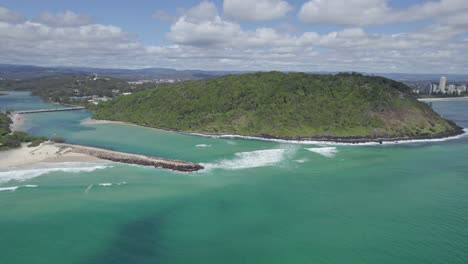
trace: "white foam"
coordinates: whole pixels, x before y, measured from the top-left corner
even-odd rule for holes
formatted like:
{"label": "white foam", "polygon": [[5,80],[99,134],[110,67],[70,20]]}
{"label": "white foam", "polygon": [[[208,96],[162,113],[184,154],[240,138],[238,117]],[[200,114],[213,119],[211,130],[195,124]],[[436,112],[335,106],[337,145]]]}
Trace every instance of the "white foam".
{"label": "white foam", "polygon": [[387,141],[383,141],[382,144],[379,142],[350,143],[338,142],[327,141],[309,140],[297,140],[275,139],[266,138],[250,136],[233,135],[229,134],[221,135],[212,135],[197,133],[184,133],[187,134],[206,137],[217,138],[245,139],[255,140],[268,141],[283,143],[288,143],[310,145],[331,145],[354,146],[360,146],[367,145],[365,146],[380,145],[384,145],[407,144],[415,143],[434,142],[442,142],[450,140],[458,139],[464,137],[468,135],[468,128],[463,129],[464,133],[456,136],[442,138],[432,139],[419,139],[409,140]]}
{"label": "white foam", "polygon": [[337,151],[336,147],[322,147],[318,148],[305,148],[310,151],[321,155],[328,158],[332,158],[336,156]]}
{"label": "white foam", "polygon": [[105,187],[109,187],[113,185],[112,183],[100,183],[97,185]]}
{"label": "white foam", "polygon": [[269,149],[265,150],[260,150],[248,152],[243,152],[235,153],[235,157],[233,159],[229,159],[221,160],[215,163],[202,164],[207,170],[216,168],[220,169],[233,170],[250,168],[259,167],[271,166],[277,163],[282,161],[284,159],[285,149]]}
{"label": "white foam", "polygon": [[64,163],[42,164],[41,163],[39,167],[31,169],[24,169],[5,171],[0,171],[0,184],[13,180],[20,181],[24,181],[29,180],[36,177],[53,172],[65,172],[72,173],[87,172],[91,172],[97,170],[104,169],[112,167],[104,163],[89,163],[69,162]]}
{"label": "white foam", "polygon": [[203,147],[201,148],[211,147],[211,145],[207,144],[199,144],[195,146],[198,147]]}
{"label": "white foam", "polygon": [[309,160],[305,159],[298,159],[293,161],[296,161],[294,162],[300,163],[304,163]]}
{"label": "white foam", "polygon": [[16,191],[17,188],[18,190],[19,186],[14,186],[12,187],[6,187],[0,188],[0,191]]}
{"label": "white foam", "polygon": [[0,188],[0,191],[11,191],[13,192],[20,188],[24,188],[22,187],[29,188],[34,188],[39,186],[37,185],[20,185],[22,186],[18,186],[6,187]]}

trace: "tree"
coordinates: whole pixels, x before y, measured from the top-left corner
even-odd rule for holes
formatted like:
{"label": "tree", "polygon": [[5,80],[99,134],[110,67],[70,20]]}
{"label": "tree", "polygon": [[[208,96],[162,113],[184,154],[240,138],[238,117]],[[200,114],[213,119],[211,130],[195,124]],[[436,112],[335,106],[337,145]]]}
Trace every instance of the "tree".
{"label": "tree", "polygon": [[18,139],[10,137],[9,137],[4,141],[3,145],[4,145],[11,148],[16,148],[21,146],[21,141]]}

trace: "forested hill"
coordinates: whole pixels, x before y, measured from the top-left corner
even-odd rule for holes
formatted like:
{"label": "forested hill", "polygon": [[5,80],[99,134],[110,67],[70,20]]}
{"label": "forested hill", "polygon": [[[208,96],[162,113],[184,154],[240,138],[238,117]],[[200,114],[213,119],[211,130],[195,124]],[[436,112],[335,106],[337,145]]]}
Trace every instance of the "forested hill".
{"label": "forested hill", "polygon": [[444,136],[460,133],[460,127],[442,118],[427,105],[416,100],[406,85],[386,78],[345,73],[330,75],[295,73],[263,72],[259,73],[225,76],[208,80],[184,82],[172,86],[157,88],[118,98],[100,105],[95,109],[94,118],[131,122],[146,126],[190,132],[197,132],[213,134],[234,134],[280,138],[345,140],[352,138],[374,139],[379,138],[427,138]]}

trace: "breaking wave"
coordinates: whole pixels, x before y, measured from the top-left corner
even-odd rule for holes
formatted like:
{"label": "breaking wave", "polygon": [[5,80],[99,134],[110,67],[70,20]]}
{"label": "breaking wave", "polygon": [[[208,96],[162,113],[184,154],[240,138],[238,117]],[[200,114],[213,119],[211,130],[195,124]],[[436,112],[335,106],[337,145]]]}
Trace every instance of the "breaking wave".
{"label": "breaking wave", "polygon": [[442,142],[457,139],[468,136],[468,128],[463,129],[464,133],[459,135],[442,138],[428,139],[416,139],[392,141],[374,142],[353,143],[335,142],[331,141],[309,140],[298,140],[276,139],[266,138],[251,136],[244,136],[232,134],[218,135],[213,135],[198,133],[185,133],[187,134],[205,137],[227,139],[244,139],[265,141],[269,141],[283,143],[288,143],[310,145],[331,145],[354,146],[359,146],[388,145],[409,144],[413,143],[436,142]]}
{"label": "breaking wave", "polygon": [[104,169],[113,167],[104,163],[89,163],[69,162],[64,163],[55,163],[51,165],[47,164],[47,165],[42,164],[42,167],[27,169],[22,169],[6,171],[0,171],[0,184],[8,182],[12,180],[20,181],[24,181],[29,180],[36,177],[53,172],[67,172],[71,173],[88,172]]}
{"label": "breaking wave", "polygon": [[319,148],[305,148],[310,151],[321,155],[328,158],[332,158],[336,156],[337,151],[336,147],[323,147]]}
{"label": "breaking wave", "polygon": [[199,144],[195,146],[198,147],[203,147],[201,148],[211,147],[211,145],[207,144]]}
{"label": "breaking wave", "polygon": [[120,185],[118,186],[126,184],[126,182],[119,182],[117,183],[99,183],[98,186],[107,187],[109,187],[113,185]]}
{"label": "breaking wave", "polygon": [[19,186],[15,186],[7,187],[0,188],[0,192],[3,191],[11,191],[13,192],[20,188],[34,188],[39,186],[37,185],[23,185]]}
{"label": "breaking wave", "polygon": [[271,166],[282,161],[284,158],[286,151],[285,149],[269,149],[267,150],[260,150],[248,152],[243,152],[235,153],[235,157],[232,159],[225,159],[214,163],[202,164],[207,170],[212,169],[221,169],[232,170],[252,168],[259,167]]}

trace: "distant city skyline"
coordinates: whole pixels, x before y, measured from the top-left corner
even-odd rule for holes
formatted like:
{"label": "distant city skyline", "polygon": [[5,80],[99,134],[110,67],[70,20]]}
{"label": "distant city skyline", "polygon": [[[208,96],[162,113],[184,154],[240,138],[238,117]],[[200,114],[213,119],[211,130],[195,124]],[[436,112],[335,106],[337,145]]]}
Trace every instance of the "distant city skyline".
{"label": "distant city skyline", "polygon": [[79,66],[105,68],[136,68],[159,67],[183,69],[255,71],[259,70],[302,71],[348,71],[371,72],[468,74],[468,5],[466,0],[355,0],[351,1],[333,0],[256,0],[230,0],[198,1],[194,0],[152,1],[57,1],[53,0],[37,1],[0,0],[0,63],[49,66]]}

